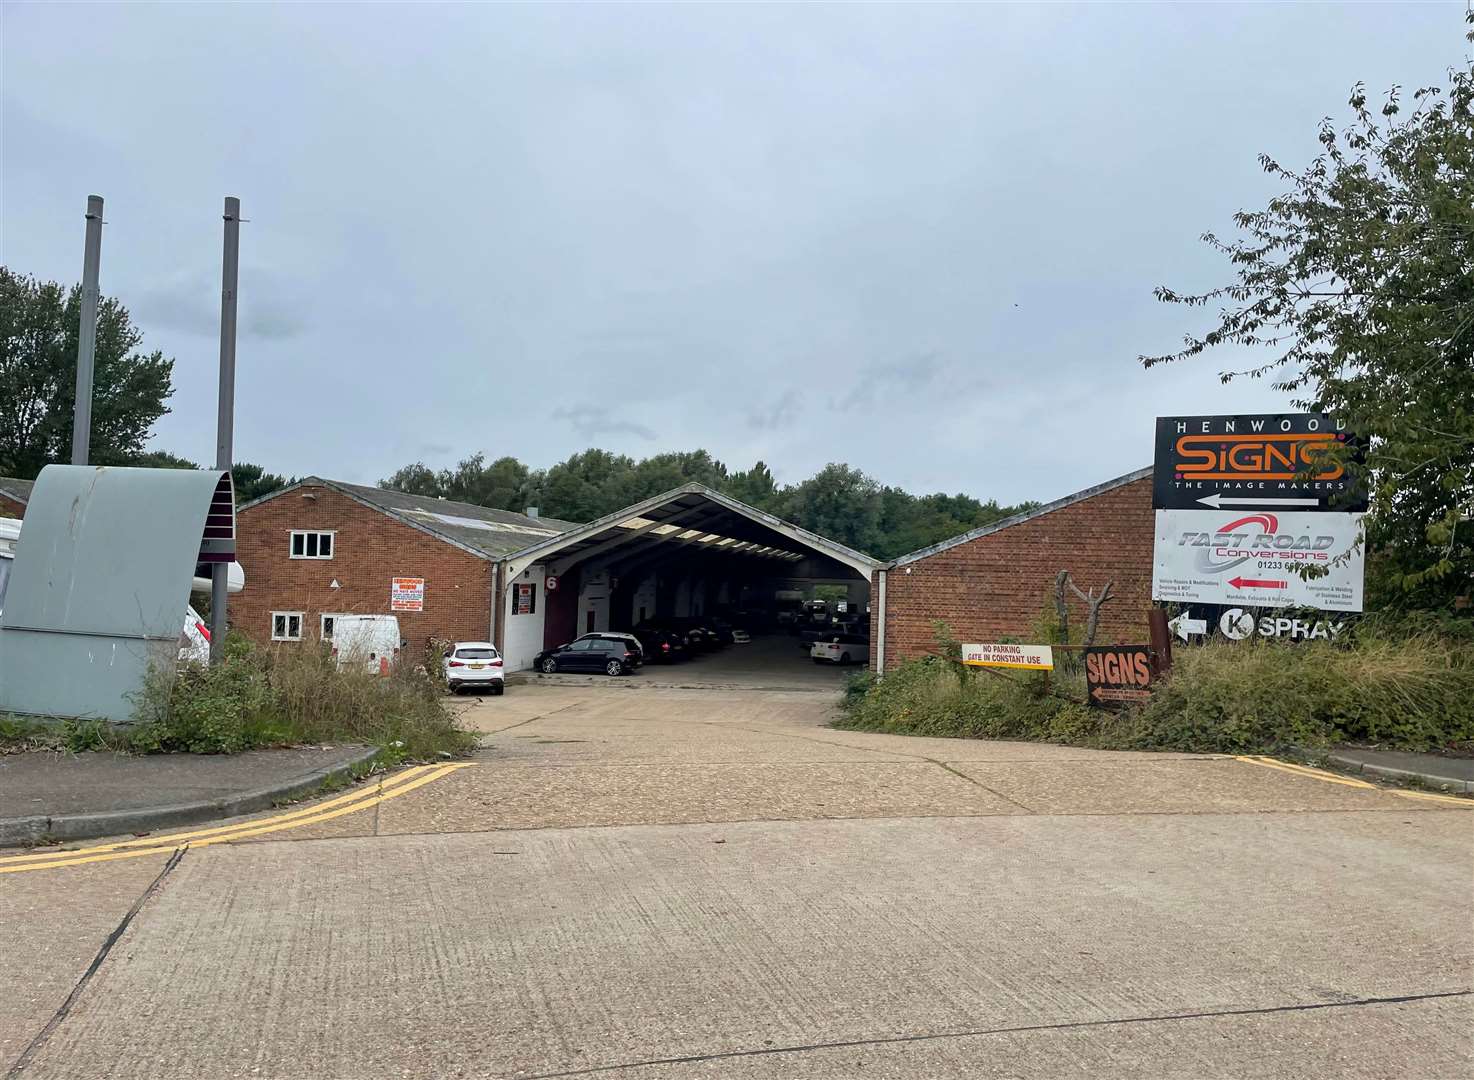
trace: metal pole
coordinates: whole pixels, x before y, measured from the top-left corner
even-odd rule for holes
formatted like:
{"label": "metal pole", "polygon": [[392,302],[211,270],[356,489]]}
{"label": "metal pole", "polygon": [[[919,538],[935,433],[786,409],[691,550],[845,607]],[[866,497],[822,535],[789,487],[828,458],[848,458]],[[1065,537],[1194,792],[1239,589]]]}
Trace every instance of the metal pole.
{"label": "metal pole", "polygon": [[90,195],[87,204],[83,277],[82,282],[72,454],[72,465],[87,465],[89,455],[97,313],[99,304],[99,281],[104,199],[100,196]]}
{"label": "metal pole", "polygon": [[[230,472],[232,465],[239,242],[240,202],[235,196],[224,199],[224,227],[220,337],[220,376],[217,427],[216,470]],[[211,664],[218,663],[222,657],[224,640],[227,629],[227,563],[213,563],[211,598]]]}

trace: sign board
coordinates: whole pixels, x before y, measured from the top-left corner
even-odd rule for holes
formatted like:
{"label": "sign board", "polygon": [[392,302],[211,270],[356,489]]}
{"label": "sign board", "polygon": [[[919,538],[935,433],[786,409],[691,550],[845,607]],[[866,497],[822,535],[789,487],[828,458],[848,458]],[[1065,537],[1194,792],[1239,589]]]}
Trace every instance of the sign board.
{"label": "sign board", "polygon": [[518,615],[535,614],[535,585],[531,583],[516,583],[514,587],[514,601],[513,614]]}
{"label": "sign board", "polygon": [[1134,702],[1143,702],[1149,698],[1154,677],[1151,649],[1144,645],[1116,645],[1101,647],[1088,647],[1083,650],[1089,703],[1101,707],[1115,707]]}
{"label": "sign board", "polygon": [[557,576],[553,575],[548,575],[545,579],[544,583],[545,589],[549,592],[556,591],[559,584],[559,580]]}
{"label": "sign board", "polygon": [[419,612],[424,611],[425,578],[393,577],[391,581],[391,612]]}
{"label": "sign board", "polygon": [[1356,489],[1341,463],[1324,460],[1328,447],[1357,444],[1340,420],[1316,414],[1263,414],[1230,416],[1157,417],[1153,483],[1153,509],[1205,509],[1360,512],[1367,509],[1366,495]]}
{"label": "sign board", "polygon": [[962,663],[972,666],[995,667],[1046,671],[1054,669],[1051,646],[1007,644],[962,644],[961,649]]}
{"label": "sign board", "polygon": [[[1189,510],[1157,510],[1156,515],[1152,599],[1187,604],[1221,604],[1254,607],[1304,606],[1329,611],[1362,611],[1364,555],[1360,542],[1362,514],[1285,513]],[[1296,570],[1304,565],[1325,570],[1324,576],[1306,579]]]}
{"label": "sign board", "polygon": [[1209,633],[1208,619],[1202,618],[1195,618],[1185,614],[1180,614],[1168,622],[1169,630],[1184,641],[1188,641],[1192,635],[1203,636]]}

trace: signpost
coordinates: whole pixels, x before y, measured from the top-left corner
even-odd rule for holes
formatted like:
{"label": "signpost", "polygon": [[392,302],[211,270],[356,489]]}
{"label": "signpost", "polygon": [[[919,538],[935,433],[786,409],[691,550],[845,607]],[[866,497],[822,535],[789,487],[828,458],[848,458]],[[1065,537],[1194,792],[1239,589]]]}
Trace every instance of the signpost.
{"label": "signpost", "polygon": [[424,611],[425,578],[396,577],[391,580],[391,612],[420,612]]}
{"label": "signpost", "polygon": [[1019,669],[1041,671],[1051,671],[1054,666],[1051,646],[1008,644],[962,644],[961,649],[962,664],[972,666]]}
{"label": "signpost", "polygon": [[[1346,471],[1340,448],[1356,454],[1356,441],[1339,420],[1316,414],[1260,414],[1236,416],[1158,417],[1156,424],[1156,453],[1153,477],[1153,504],[1156,519],[1152,599],[1174,603],[1247,607],[1307,607],[1325,611],[1361,612],[1364,572],[1362,518],[1368,502]],[[1183,639],[1200,631],[1191,617],[1173,627]]]}
{"label": "signpost", "polygon": [[1119,707],[1132,703],[1146,701],[1150,696],[1154,675],[1153,657],[1150,648],[1144,645],[1115,645],[1099,647],[1094,646],[1083,649],[1089,704],[1101,707]]}

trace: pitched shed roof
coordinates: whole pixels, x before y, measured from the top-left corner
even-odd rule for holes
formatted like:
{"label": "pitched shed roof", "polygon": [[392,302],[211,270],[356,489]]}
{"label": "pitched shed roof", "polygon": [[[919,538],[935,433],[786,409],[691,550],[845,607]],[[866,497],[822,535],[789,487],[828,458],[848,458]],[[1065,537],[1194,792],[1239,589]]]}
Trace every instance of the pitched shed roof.
{"label": "pitched shed roof", "polygon": [[6,477],[0,477],[0,493],[22,504],[28,503],[30,498],[34,482]]}
{"label": "pitched shed roof", "polygon": [[978,528],[941,542],[899,557],[890,563],[890,568],[909,564],[979,538],[1045,515],[1134,482],[1150,477],[1154,471],[1151,465],[1064,497],[1030,510]]}
{"label": "pitched shed roof", "polygon": [[244,506],[242,510],[308,485],[325,486],[417,528],[481,555],[498,559],[577,528],[577,524],[550,518],[538,517],[466,503],[314,477],[305,477],[290,486],[272,492]]}

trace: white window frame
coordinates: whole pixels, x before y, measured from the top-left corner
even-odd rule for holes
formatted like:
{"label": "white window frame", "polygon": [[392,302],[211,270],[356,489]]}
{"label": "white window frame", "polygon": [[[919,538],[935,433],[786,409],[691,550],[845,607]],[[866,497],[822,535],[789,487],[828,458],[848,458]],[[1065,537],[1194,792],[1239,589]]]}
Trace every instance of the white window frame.
{"label": "white window frame", "polygon": [[[335,556],[337,548],[336,539],[336,530],[289,530],[289,557],[292,559],[318,561],[332,560]],[[319,552],[321,548],[321,536],[329,537],[330,551],[329,555],[306,555],[306,536],[317,536]],[[303,547],[303,554],[296,554],[296,540],[299,536],[304,538]]]}
{"label": "white window frame", "polygon": [[[271,641],[301,641],[303,627],[305,620],[305,611],[273,611],[270,613],[271,619]],[[276,633],[278,617],[288,620],[284,625],[285,630],[290,631],[290,619],[294,617],[298,620],[297,625],[298,633],[295,637],[288,635],[280,636]]]}
{"label": "white window frame", "polygon": [[325,642],[330,642],[332,639],[331,635],[326,635],[324,632],[327,620],[334,620],[347,613],[337,612],[324,612],[320,613],[319,630],[319,640]]}

